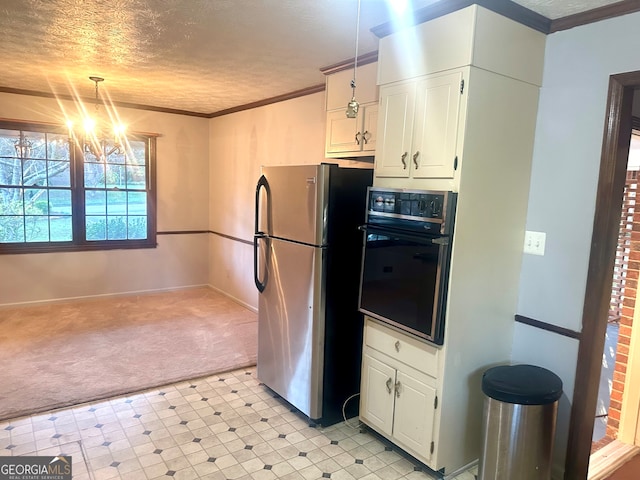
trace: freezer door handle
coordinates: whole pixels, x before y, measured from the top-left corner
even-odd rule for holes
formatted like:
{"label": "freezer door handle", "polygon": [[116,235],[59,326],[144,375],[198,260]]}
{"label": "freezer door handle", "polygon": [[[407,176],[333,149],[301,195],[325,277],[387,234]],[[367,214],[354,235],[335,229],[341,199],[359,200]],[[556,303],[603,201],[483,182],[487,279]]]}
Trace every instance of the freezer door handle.
{"label": "freezer door handle", "polygon": [[[269,198],[270,190],[268,182],[265,176],[262,174],[258,181],[256,186],[255,201],[255,225],[254,232],[256,235],[264,233],[259,230],[260,201],[260,191],[264,186],[267,197],[267,203]],[[268,214],[267,210],[264,212]]]}
{"label": "freezer door handle", "polygon": [[260,293],[264,291],[266,287],[266,273],[263,281],[260,280],[259,275],[259,241],[265,238],[264,234],[259,233],[254,236],[254,281],[257,288]]}

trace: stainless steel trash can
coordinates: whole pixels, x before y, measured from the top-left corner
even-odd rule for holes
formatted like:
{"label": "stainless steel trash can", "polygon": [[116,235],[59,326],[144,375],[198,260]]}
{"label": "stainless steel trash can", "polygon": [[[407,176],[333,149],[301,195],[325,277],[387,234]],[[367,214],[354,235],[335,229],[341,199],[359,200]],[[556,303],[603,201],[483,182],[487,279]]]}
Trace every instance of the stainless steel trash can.
{"label": "stainless steel trash can", "polygon": [[541,367],[530,365],[508,365],[491,368],[484,373],[482,381],[482,390],[485,395],[484,399],[482,453],[479,461],[478,480],[549,480],[551,473],[551,460],[555,430],[558,401],[562,394],[562,380],[552,372]]}

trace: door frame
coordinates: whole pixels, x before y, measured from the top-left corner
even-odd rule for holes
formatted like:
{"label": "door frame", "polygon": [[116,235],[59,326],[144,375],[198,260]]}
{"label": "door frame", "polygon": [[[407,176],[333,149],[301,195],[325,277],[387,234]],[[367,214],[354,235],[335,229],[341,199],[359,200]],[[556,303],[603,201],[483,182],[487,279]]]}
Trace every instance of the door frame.
{"label": "door frame", "polygon": [[611,282],[616,251],[632,124],[632,108],[634,89],[640,86],[640,71],[610,76],[599,176],[582,319],[582,328],[579,345],[565,465],[565,480],[582,480],[587,478],[601,367],[611,290]]}

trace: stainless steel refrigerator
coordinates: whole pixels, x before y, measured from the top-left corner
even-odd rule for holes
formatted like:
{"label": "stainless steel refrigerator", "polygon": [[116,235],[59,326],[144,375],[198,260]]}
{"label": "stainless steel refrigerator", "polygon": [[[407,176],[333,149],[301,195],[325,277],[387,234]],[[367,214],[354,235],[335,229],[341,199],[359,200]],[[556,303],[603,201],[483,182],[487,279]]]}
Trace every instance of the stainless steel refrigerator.
{"label": "stainless steel refrigerator", "polygon": [[[263,167],[256,189],[254,252],[254,278],[259,291],[257,376],[259,380],[315,422],[327,426],[342,420],[342,408],[348,398],[359,392],[363,318],[357,308],[358,290],[363,236],[357,227],[365,220],[366,189],[372,182],[372,169],[342,168],[337,165],[315,165]],[[358,399],[346,403],[347,417],[357,414]]]}

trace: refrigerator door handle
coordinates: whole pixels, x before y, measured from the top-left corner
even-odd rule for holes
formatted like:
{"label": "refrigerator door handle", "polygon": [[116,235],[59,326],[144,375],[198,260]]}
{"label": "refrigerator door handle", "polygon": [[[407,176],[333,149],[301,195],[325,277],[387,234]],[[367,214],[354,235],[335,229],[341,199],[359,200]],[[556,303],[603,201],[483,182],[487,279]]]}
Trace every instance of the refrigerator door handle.
{"label": "refrigerator door handle", "polygon": [[259,275],[259,240],[265,238],[266,234],[259,229],[260,213],[260,192],[263,187],[265,189],[267,202],[265,213],[267,216],[267,227],[270,231],[270,227],[268,205],[270,190],[268,182],[265,176],[261,175],[256,185],[255,204],[255,214],[254,257],[254,281],[257,288],[261,294],[266,288],[267,275],[265,270],[265,276],[263,281],[260,280]]}
{"label": "refrigerator door handle", "polygon": [[[264,233],[259,230],[260,199],[260,191],[264,186],[267,197],[267,201],[268,201],[270,190],[268,182],[265,176],[262,174],[258,181],[256,186],[255,203],[255,225],[254,232],[256,235]],[[266,212],[268,216],[268,212]]]}
{"label": "refrigerator door handle", "polygon": [[257,233],[254,237],[254,281],[257,288],[260,293],[264,292],[266,285],[266,272],[265,275],[264,281],[259,280],[259,270],[258,266],[259,260],[259,243],[260,239],[264,239],[265,235],[261,233]]}

